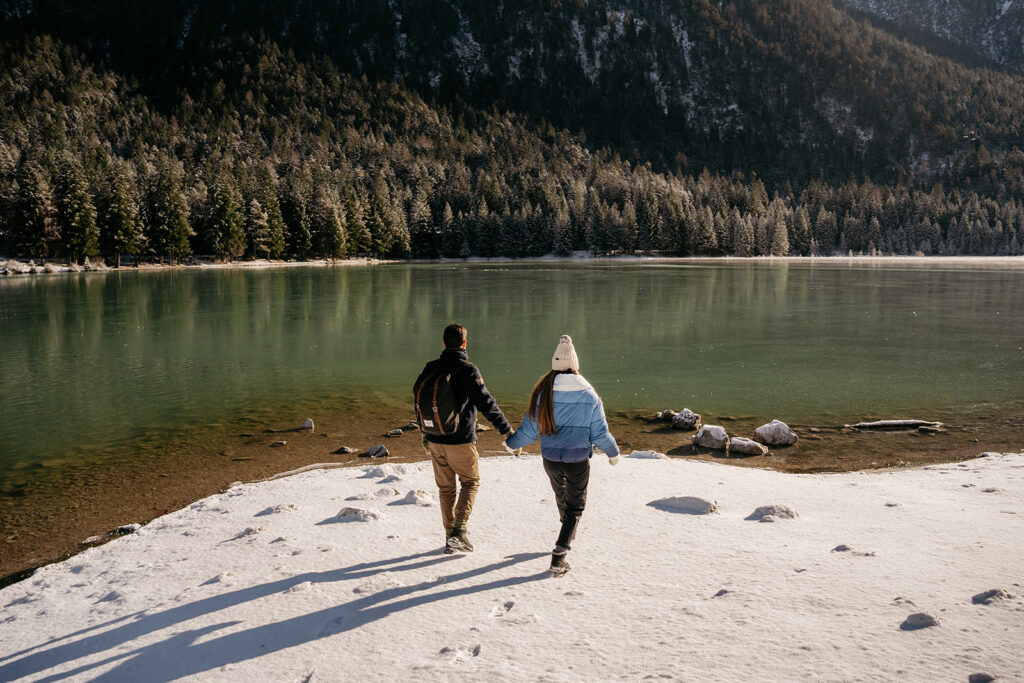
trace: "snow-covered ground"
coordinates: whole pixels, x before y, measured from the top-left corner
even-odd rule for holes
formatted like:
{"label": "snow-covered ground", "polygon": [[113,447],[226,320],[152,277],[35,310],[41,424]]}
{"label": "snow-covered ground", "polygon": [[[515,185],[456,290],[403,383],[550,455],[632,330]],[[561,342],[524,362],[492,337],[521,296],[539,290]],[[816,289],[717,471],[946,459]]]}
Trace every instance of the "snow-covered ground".
{"label": "snow-covered ground", "polygon": [[[546,574],[559,520],[538,456],[487,458],[482,463],[482,485],[469,530],[476,552],[444,556],[436,492],[427,463],[309,471],[266,482],[241,485],[156,520],[135,533],[38,571],[33,577],[0,591],[0,680],[221,681],[567,680],[864,681],[965,681],[985,671],[1003,680],[1024,680],[1024,454],[989,454],[968,462],[905,471],[800,475],[633,455],[613,469],[602,455],[593,460],[588,506],[563,579]],[[771,524],[747,518],[766,504],[779,506]],[[917,612],[934,616],[937,625],[915,629],[905,620]],[[697,514],[707,506],[684,496],[716,504],[717,512]]]}

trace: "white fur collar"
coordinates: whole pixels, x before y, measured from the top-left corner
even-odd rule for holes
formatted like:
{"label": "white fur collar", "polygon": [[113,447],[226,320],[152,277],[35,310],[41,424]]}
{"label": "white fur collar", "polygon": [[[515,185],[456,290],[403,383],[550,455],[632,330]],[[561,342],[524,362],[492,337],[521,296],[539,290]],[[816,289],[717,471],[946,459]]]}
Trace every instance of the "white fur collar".
{"label": "white fur collar", "polygon": [[573,391],[592,390],[593,388],[582,375],[565,373],[557,375],[554,382],[554,391]]}

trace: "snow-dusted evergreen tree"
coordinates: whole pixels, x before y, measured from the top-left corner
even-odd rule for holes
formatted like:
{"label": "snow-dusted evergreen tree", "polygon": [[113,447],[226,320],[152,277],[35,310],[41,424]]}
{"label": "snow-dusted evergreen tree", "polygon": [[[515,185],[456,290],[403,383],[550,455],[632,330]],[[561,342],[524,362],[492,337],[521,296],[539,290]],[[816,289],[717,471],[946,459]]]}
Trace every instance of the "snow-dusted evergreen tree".
{"label": "snow-dusted evergreen tree", "polygon": [[79,161],[69,154],[65,154],[61,160],[58,188],[58,221],[64,249],[70,262],[79,263],[84,258],[97,255],[99,251],[99,233],[97,225],[95,205],[88,189],[88,183]]}
{"label": "snow-dusted evergreen tree", "polygon": [[241,256],[244,252],[246,243],[242,222],[242,217],[239,206],[238,193],[232,178],[223,172],[215,182],[210,199],[211,204],[209,229],[211,233],[210,241],[216,256],[223,258],[229,262],[235,257]]}
{"label": "snow-dusted evergreen tree", "polygon": [[365,222],[363,207],[353,191],[349,191],[346,196],[344,207],[345,213],[345,222],[348,232],[349,254],[365,254],[370,251],[372,244],[370,234]]}
{"label": "snow-dusted evergreen tree", "polygon": [[134,190],[134,183],[129,176],[131,165],[121,160],[115,159],[112,163],[109,185],[110,189],[100,219],[100,229],[101,245],[105,253],[115,255],[116,266],[120,267],[122,254],[137,256],[146,244],[138,204]]}
{"label": "snow-dusted evergreen tree", "polygon": [[728,223],[728,230],[731,232],[733,245],[732,254],[743,257],[748,257],[754,255],[754,232],[750,217],[741,215],[738,209],[732,209]]}
{"label": "snow-dusted evergreen tree", "polygon": [[346,247],[346,238],[342,215],[337,199],[327,187],[320,185],[315,192],[310,215],[310,228],[314,254],[334,260],[344,256]]}
{"label": "snow-dusted evergreen tree", "polygon": [[272,169],[262,164],[257,174],[257,195],[256,199],[267,218],[267,234],[266,241],[261,243],[266,250],[265,257],[275,259],[280,258],[285,248],[284,223],[277,191],[277,184]]}
{"label": "snow-dusted evergreen tree", "polygon": [[179,261],[184,256],[191,253],[190,238],[193,234],[188,219],[188,207],[182,189],[182,170],[178,161],[166,155],[160,155],[157,160],[155,174],[147,200],[147,241],[157,257],[161,259],[166,258],[172,263]]}
{"label": "snow-dusted evergreen tree", "polygon": [[15,203],[13,226],[11,230],[16,254],[42,258],[53,256],[55,251],[60,245],[60,236],[52,191],[45,172],[40,164],[30,159],[24,159],[18,169],[17,184],[18,188]]}

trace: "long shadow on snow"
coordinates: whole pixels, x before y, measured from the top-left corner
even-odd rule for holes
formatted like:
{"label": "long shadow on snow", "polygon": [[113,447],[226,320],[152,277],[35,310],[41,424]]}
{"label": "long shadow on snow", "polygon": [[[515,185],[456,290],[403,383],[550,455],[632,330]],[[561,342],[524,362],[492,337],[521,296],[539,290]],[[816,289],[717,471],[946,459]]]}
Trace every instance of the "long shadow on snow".
{"label": "long shadow on snow", "polygon": [[[83,665],[77,669],[41,679],[47,681],[63,679],[120,659],[131,658],[103,676],[103,680],[140,680],[165,681],[258,656],[351,629],[401,610],[455,596],[514,585],[542,578],[544,574],[514,578],[426,595],[384,605],[378,603],[429,589],[443,583],[462,581],[521,562],[543,557],[543,552],[511,555],[504,561],[448,576],[440,582],[428,582],[385,590],[348,603],[282,622],[265,625],[195,645],[196,638],[240,622],[228,622],[176,634],[165,640],[138,650],[119,653],[102,661]],[[224,609],[279,593],[303,582],[321,583],[370,577],[384,570],[392,572],[420,569],[463,557],[459,555],[436,556],[439,550],[425,552],[323,572],[310,572],[213,596],[149,615],[142,613],[119,618],[4,657],[8,662],[0,666],[0,681],[32,675],[61,664],[110,651],[150,634]],[[48,645],[120,622],[135,615],[136,620],[109,630],[47,649]]]}
{"label": "long shadow on snow", "polygon": [[[546,571],[436,592],[413,595],[445,583],[463,581],[525,561],[545,557],[547,553],[522,553],[509,556],[503,561],[449,576],[441,581],[423,582],[416,585],[389,589],[345,604],[197,643],[196,639],[218,628],[229,627],[238,622],[230,622],[185,634],[177,634],[169,639],[125,654],[131,658],[92,680],[106,682],[143,680],[162,683],[244,661],[358,628],[370,622],[404,610],[455,597],[504,588],[544,579],[549,575]],[[394,602],[379,604],[395,598],[405,598]]]}

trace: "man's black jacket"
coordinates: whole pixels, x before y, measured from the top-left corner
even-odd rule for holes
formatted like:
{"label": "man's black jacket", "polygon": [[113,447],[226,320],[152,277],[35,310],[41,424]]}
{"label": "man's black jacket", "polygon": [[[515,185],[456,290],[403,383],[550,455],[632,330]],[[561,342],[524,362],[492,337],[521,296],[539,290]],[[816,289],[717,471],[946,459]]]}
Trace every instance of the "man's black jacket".
{"label": "man's black jacket", "polygon": [[413,386],[414,395],[422,382],[431,377],[443,373],[452,372],[451,385],[457,396],[460,418],[458,430],[451,434],[439,436],[426,435],[427,440],[436,443],[452,445],[476,442],[476,414],[478,409],[502,434],[512,432],[512,427],[487,389],[481,374],[475,365],[469,362],[467,353],[461,349],[445,349],[437,360],[428,362]]}

